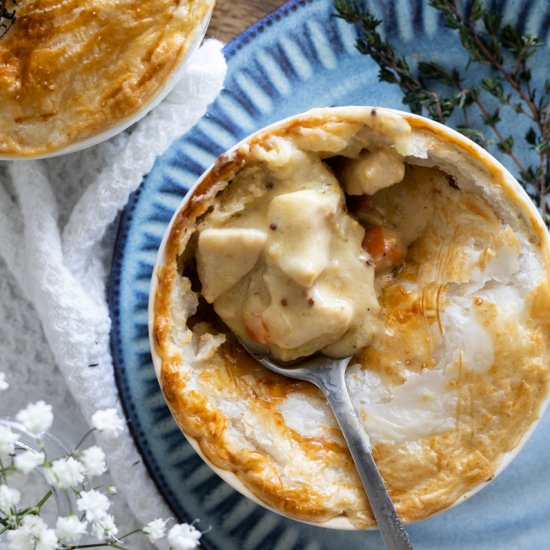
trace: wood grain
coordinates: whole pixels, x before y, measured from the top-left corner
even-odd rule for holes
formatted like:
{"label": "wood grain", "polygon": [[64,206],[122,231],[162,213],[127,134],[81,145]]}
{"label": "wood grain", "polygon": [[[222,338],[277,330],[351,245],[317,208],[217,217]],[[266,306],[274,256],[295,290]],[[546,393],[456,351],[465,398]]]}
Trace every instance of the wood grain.
{"label": "wood grain", "polygon": [[217,38],[225,42],[229,41],[259,19],[281,6],[285,2],[282,0],[217,0],[217,4],[213,14],[210,26],[208,32],[209,37]]}

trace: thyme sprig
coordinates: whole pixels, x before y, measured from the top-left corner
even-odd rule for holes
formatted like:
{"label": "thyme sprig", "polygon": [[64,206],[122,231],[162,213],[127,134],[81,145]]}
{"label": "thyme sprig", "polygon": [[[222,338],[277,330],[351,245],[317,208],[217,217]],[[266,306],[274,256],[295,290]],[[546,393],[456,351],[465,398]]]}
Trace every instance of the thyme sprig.
{"label": "thyme sprig", "polygon": [[[398,54],[392,44],[377,31],[382,22],[355,0],[334,0],[336,15],[347,22],[358,26],[360,33],[356,46],[361,53],[369,56],[379,65],[379,80],[398,85],[403,93],[403,101],[414,113],[423,114],[443,124],[454,114],[457,130],[486,148],[494,144],[501,153],[509,156],[515,166],[517,178],[538,205],[546,223],[550,222],[546,194],[550,189],[550,80],[546,79],[542,90],[533,88],[532,59],[541,43],[537,36],[522,33],[511,25],[502,23],[500,14],[490,11],[481,0],[462,2],[455,0],[430,0],[429,4],[441,13],[446,27],[456,31],[468,59],[462,72],[456,68],[447,68],[432,60],[420,60],[412,64],[403,56]],[[517,154],[517,137],[505,130],[501,120],[501,109],[511,110],[514,115],[530,122],[523,138],[537,160],[525,165]],[[486,75],[477,82],[472,83],[467,79],[468,67],[474,63],[486,69]],[[492,138],[485,136],[489,129]]]}
{"label": "thyme sprig", "polygon": [[[0,0],[0,39],[2,39],[9,31],[15,23],[17,18],[16,9],[18,6],[17,0]],[[7,7],[11,4],[11,10]]]}

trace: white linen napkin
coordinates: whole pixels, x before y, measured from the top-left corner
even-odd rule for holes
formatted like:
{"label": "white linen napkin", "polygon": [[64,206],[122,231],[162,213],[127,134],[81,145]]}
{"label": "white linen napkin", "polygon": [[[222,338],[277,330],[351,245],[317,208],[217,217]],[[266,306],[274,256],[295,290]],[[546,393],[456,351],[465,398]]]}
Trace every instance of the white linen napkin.
{"label": "white linen napkin", "polygon": [[[2,269],[9,269],[25,296],[33,305],[55,360],[86,420],[98,409],[114,407],[122,414],[114,378],[109,345],[110,322],[106,298],[106,287],[114,239],[113,223],[131,192],[137,188],[157,157],[176,139],[192,127],[221,90],[226,71],[221,43],[209,39],[193,56],[182,79],[167,99],[130,130],[102,144],[82,152],[47,160],[0,163],[0,256],[5,261],[0,263],[0,312],[5,311],[4,326],[17,322],[17,312],[9,308],[15,292],[12,284],[3,284]],[[128,430],[115,440],[98,440],[108,457],[111,474],[117,487],[141,525],[157,517],[169,517],[170,513],[141,462]],[[36,369],[48,352],[39,348],[45,344],[40,337],[31,343],[38,349],[21,349],[13,340],[18,336],[7,328],[8,337],[0,338],[0,353],[17,352],[23,357],[37,357]],[[41,375],[30,364],[28,377],[39,383]],[[29,347],[29,339],[23,338],[23,348]],[[91,364],[98,364],[97,368],[87,368]],[[0,371],[7,368],[0,363]]]}

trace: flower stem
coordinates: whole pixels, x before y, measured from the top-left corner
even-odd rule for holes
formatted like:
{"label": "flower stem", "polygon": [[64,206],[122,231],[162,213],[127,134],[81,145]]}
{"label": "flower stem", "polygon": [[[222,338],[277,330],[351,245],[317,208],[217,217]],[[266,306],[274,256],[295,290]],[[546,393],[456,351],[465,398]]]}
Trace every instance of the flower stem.
{"label": "flower stem", "polygon": [[142,529],[135,529],[135,530],[128,533],[119,538],[119,540],[122,540],[132,535],[137,533],[141,533],[142,531]]}
{"label": "flower stem", "polygon": [[73,451],[73,453],[79,449],[79,448],[85,441],[95,430],[95,428],[92,428],[86,432],[74,448]]}
{"label": "flower stem", "polygon": [[38,503],[35,508],[36,508],[40,511],[41,509],[52,495],[54,493],[50,489]]}
{"label": "flower stem", "polygon": [[108,547],[115,548],[121,550],[127,550],[113,542],[111,543],[100,543],[88,544],[72,546],[68,547],[68,550],[73,550],[89,548]]}
{"label": "flower stem", "polygon": [[1,459],[0,460],[0,480],[1,478],[6,485],[7,483],[7,473],[9,466],[4,466],[4,465]]}

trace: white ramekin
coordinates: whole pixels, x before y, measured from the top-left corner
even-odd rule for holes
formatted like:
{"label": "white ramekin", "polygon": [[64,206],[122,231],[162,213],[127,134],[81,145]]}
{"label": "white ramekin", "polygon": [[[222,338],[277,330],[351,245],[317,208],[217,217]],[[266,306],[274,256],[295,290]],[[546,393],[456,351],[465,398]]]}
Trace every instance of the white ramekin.
{"label": "white ramekin", "polygon": [[[537,209],[523,188],[506,168],[490,154],[475,143],[458,132],[441,124],[420,116],[398,110],[369,106],[351,107],[314,109],[311,113],[330,110],[335,113],[351,109],[371,110],[375,109],[388,111],[411,118],[420,119],[426,127],[446,136],[452,141],[474,151],[478,157],[493,173],[497,173],[507,192],[512,195],[514,201],[530,221],[537,233],[541,235],[542,247],[550,256],[550,238],[546,227]],[[308,524],[333,529],[358,530],[346,517],[333,518],[321,523],[308,522],[288,516],[258,499],[241,481],[234,473],[215,466],[203,453],[196,439],[184,434],[185,438],[211,469],[233,488],[254,502],[280,515]],[[154,302],[158,284],[157,273],[159,266],[164,264],[166,243],[174,222],[179,212],[193,197],[195,191],[210,174],[215,167],[213,163],[204,173],[187,193],[175,213],[169,225],[159,248],[150,288],[148,319],[151,350],[155,371],[160,384],[161,359],[156,352],[152,335],[154,323]],[[550,394],[541,405],[538,418],[532,424],[515,448],[503,455],[502,459],[491,480],[482,482],[472,489],[462,495],[453,503],[446,508],[418,521],[433,517],[462,503],[480,491],[495,479],[513,460],[525,445],[540,421],[550,401]],[[259,130],[237,144],[221,156],[228,157],[235,151],[258,134],[287,125],[291,121],[309,113],[302,113],[277,122]],[[365,530],[375,529],[377,527],[370,527]]]}

